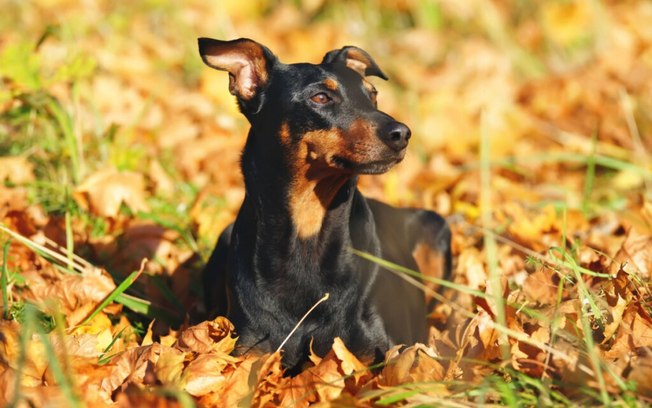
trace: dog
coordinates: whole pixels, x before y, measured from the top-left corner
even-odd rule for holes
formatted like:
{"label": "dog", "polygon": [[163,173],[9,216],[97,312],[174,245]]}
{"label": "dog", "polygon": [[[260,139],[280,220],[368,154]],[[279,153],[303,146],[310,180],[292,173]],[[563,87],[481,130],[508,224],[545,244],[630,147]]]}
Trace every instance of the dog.
{"label": "dog", "polygon": [[[297,373],[307,361],[311,350],[319,355],[327,353],[335,337],[340,337],[351,352],[364,362],[380,362],[388,348],[395,344],[410,344],[427,341],[426,303],[422,289],[354,253],[353,249],[417,270],[414,250],[426,250],[436,262],[429,275],[447,279],[451,270],[451,232],[445,219],[434,212],[421,209],[395,208],[375,200],[365,198],[356,187],[359,175],[384,173],[403,160],[411,134],[409,127],[377,109],[376,90],[366,77],[387,78],[369,54],[358,47],[348,46],[327,53],[320,64],[302,63],[284,64],[265,46],[246,38],[227,41],[199,37],[199,53],[208,67],[228,72],[230,93],[236,97],[239,108],[251,125],[241,158],[241,169],[244,177],[245,198],[234,222],[222,232],[203,274],[206,307],[211,316],[224,314],[232,321],[239,336],[236,354],[250,351],[273,352],[283,343],[282,365],[291,373]],[[328,292],[329,298],[314,309],[288,338],[303,315]]]}

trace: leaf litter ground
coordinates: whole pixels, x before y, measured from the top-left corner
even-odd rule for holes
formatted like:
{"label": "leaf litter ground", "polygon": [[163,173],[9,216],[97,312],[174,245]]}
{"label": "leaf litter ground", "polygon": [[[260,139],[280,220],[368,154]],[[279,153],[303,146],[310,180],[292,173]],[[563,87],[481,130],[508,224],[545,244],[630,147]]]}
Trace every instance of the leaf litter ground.
{"label": "leaf litter ground", "polygon": [[[54,1],[41,5],[7,4],[0,20],[0,200],[3,318],[0,322],[0,399],[2,405],[239,406],[303,406],[314,403],[347,406],[398,405],[646,405],[652,400],[652,313],[650,283],[652,268],[652,136],[652,5],[646,1],[604,2],[581,0],[542,3],[481,0],[465,3],[444,1],[329,4],[321,1],[281,3],[223,1],[218,6],[192,0],[183,6],[162,2],[125,6]],[[429,344],[392,348],[383,366],[370,371],[336,338],[327,356],[311,355],[311,364],[295,378],[283,377],[279,355],[230,356],[237,339],[228,320],[194,321],[201,293],[197,275],[219,231],[232,220],[244,194],[237,161],[247,130],[228,91],[226,76],[203,68],[194,48],[196,36],[228,37],[249,36],[267,44],[286,61],[318,61],[326,51],[352,42],[372,52],[392,81],[378,84],[380,107],[411,125],[414,136],[407,160],[385,176],[361,179],[363,192],[396,205],[430,207],[449,217],[454,232],[455,275],[433,312]]]}

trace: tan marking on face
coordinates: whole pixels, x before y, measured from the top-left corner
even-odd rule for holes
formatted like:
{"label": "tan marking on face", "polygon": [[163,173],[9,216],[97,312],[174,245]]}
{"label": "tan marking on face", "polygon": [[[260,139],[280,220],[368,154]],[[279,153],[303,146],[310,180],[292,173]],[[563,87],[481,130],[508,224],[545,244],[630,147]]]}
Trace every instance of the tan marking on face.
{"label": "tan marking on face", "polygon": [[[353,175],[351,171],[342,168],[335,164],[334,157],[339,157],[351,162],[361,164],[380,160],[387,148],[378,138],[374,124],[359,118],[353,122],[349,128],[344,131],[337,129],[307,132],[296,147],[292,147],[291,172],[293,179],[290,186],[289,195],[290,212],[299,237],[306,238],[313,236],[320,231],[327,210],[338,191]],[[281,133],[285,132],[282,126]]]}
{"label": "tan marking on face", "polygon": [[346,133],[346,138],[347,147],[340,155],[353,162],[359,163],[363,163],[377,160],[382,151],[385,149],[384,145],[376,135],[376,127],[371,123],[361,119],[357,119],[350,126]]}
{"label": "tan marking on face", "polygon": [[290,144],[291,142],[291,135],[288,123],[284,121],[281,125],[281,128],[279,132],[279,138],[281,142],[281,144],[286,146]]}
{"label": "tan marking on face", "polygon": [[299,144],[292,160],[291,172],[293,176],[289,191],[289,201],[290,211],[298,236],[305,239],[316,235],[321,229],[326,212],[336,194],[351,176],[351,174],[333,167],[331,161],[333,156],[341,150],[342,140],[342,133],[336,129],[329,131],[316,131],[306,133]]}
{"label": "tan marking on face", "polygon": [[334,91],[338,89],[338,85],[337,81],[332,78],[326,78],[323,83],[326,88]]}
{"label": "tan marking on face", "polygon": [[368,81],[363,79],[363,85],[368,92],[370,96],[371,101],[375,108],[376,106],[377,108],[377,95],[378,93],[375,87]]}
{"label": "tan marking on face", "polygon": [[[433,249],[428,245],[424,243],[418,243],[413,250],[412,255],[416,262],[419,270],[423,275],[428,277],[442,279],[445,271],[444,258],[440,252]],[[426,304],[432,299],[432,292],[438,289],[439,285],[429,280],[424,279],[423,284],[430,289],[424,291]]]}

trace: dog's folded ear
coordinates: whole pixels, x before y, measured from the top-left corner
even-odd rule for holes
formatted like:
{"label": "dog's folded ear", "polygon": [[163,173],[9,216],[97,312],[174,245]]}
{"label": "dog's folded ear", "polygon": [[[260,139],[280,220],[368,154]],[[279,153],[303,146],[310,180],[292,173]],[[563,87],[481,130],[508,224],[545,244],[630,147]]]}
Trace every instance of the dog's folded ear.
{"label": "dog's folded ear", "polygon": [[230,41],[224,41],[208,38],[198,38],[199,52],[204,62],[214,69],[227,71],[229,75],[229,89],[231,93],[244,101],[251,101],[267,83],[270,70],[276,59],[273,53],[261,44],[246,38],[242,38]]}
{"label": "dog's folded ear", "polygon": [[353,46],[346,46],[340,49],[330,51],[323,58],[322,63],[343,63],[348,67],[359,73],[362,76],[376,76],[386,80],[388,79],[370,55],[365,51],[360,48]]}

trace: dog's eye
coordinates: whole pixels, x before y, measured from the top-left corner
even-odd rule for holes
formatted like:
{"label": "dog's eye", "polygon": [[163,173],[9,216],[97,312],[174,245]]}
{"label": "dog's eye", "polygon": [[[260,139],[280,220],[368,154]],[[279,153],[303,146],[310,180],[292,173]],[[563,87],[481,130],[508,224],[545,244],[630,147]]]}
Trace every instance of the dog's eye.
{"label": "dog's eye", "polygon": [[332,101],[332,98],[325,93],[323,91],[312,96],[310,99],[314,102],[318,104],[326,104]]}

